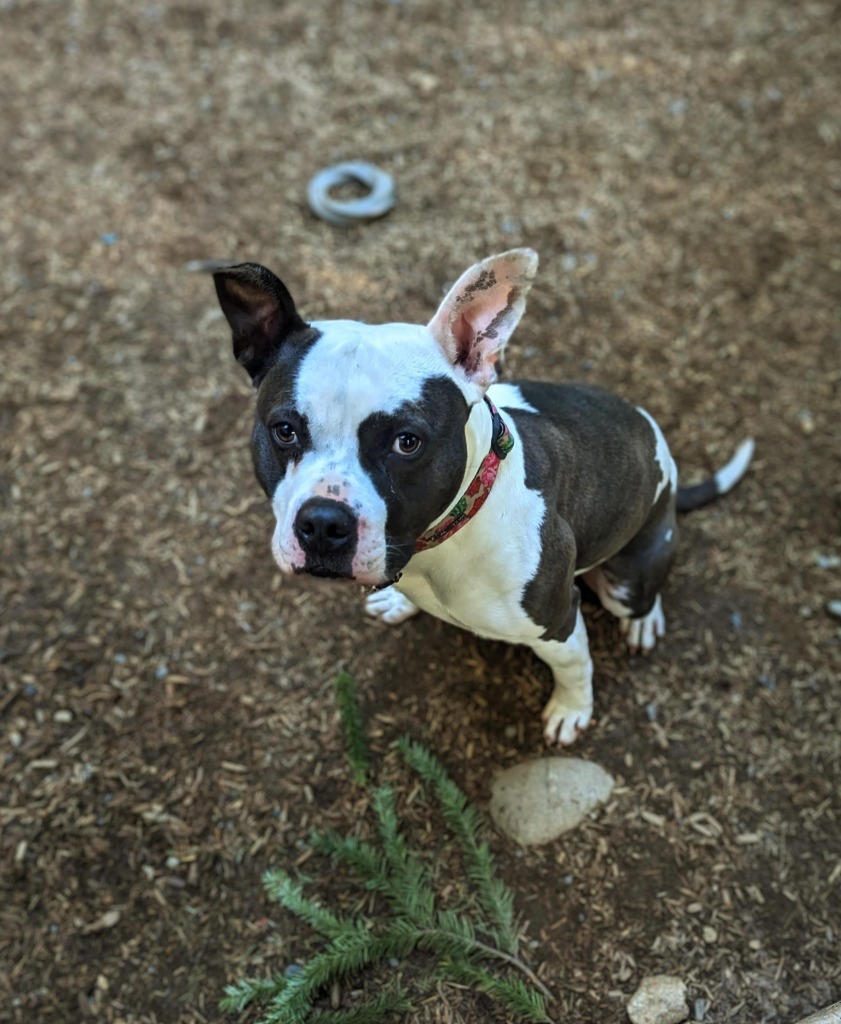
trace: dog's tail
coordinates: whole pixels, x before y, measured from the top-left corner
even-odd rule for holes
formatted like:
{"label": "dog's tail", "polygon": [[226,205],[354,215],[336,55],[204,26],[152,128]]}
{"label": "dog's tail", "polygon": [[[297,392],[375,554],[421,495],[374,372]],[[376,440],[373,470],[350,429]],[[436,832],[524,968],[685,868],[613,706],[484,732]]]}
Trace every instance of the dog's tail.
{"label": "dog's tail", "polygon": [[755,444],[753,438],[748,438],[740,444],[732,458],[712,476],[698,484],[678,488],[676,503],[677,511],[682,513],[698,509],[731,490],[745,474],[755,450]]}

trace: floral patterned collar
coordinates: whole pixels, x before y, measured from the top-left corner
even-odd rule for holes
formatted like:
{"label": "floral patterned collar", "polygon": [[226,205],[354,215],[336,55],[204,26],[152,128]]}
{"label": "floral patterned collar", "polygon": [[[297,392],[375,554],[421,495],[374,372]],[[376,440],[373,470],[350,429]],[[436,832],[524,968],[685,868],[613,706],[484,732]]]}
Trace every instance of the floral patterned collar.
{"label": "floral patterned collar", "polygon": [[439,544],[462,528],[481,508],[488,496],[495,481],[501,461],[507,456],[514,446],[514,440],[508,428],[493,403],[486,395],[484,399],[491,413],[493,428],[491,448],[468,487],[444,519],[434,527],[424,533],[415,543],[415,552],[424,551]]}

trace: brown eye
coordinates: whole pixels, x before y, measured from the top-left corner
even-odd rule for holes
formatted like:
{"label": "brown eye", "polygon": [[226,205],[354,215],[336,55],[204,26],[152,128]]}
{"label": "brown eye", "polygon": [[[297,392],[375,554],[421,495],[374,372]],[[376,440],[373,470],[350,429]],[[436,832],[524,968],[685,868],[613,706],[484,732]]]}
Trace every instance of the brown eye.
{"label": "brown eye", "polygon": [[298,439],[297,434],[293,427],[288,422],[279,422],[271,425],[271,433],[274,440],[280,447],[288,447],[297,443]]}
{"label": "brown eye", "polygon": [[406,456],[415,454],[420,448],[422,444],[421,439],[409,432],[403,432],[397,436],[392,446],[392,451],[398,454]]}

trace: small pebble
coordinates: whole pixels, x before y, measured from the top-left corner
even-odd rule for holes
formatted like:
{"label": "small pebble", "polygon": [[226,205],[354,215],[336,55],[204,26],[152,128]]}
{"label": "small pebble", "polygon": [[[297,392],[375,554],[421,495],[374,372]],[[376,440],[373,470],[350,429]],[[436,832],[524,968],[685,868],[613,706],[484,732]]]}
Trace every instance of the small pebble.
{"label": "small pebble", "polygon": [[797,421],[803,435],[811,435],[815,430],[816,424],[812,413],[807,409],[802,409],[797,415]]}
{"label": "small pebble", "polygon": [[685,983],[679,978],[668,975],[656,975],[644,978],[628,1004],[627,1011],[632,1024],[681,1024],[688,1016]]}
{"label": "small pebble", "polygon": [[826,610],[833,617],[841,619],[841,600],[829,600],[826,604]]}

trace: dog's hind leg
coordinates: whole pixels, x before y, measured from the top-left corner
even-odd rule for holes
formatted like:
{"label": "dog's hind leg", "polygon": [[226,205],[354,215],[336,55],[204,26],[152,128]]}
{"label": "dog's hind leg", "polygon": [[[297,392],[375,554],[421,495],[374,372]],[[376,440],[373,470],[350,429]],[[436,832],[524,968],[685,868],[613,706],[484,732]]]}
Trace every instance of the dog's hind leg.
{"label": "dog's hind leg", "polygon": [[597,594],[603,606],[618,619],[630,651],[648,653],[665,634],[665,621],[660,593],[674,559],[678,537],[673,496],[664,494],[662,502],[658,502],[646,523],[634,538],[614,556],[584,575],[584,580]]}

